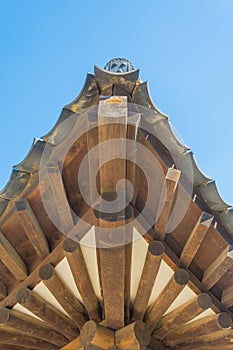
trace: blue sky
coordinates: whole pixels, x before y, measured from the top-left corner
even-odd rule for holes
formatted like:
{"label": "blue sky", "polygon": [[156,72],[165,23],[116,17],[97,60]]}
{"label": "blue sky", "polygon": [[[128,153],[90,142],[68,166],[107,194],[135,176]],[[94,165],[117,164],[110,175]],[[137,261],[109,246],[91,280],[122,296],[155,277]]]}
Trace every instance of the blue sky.
{"label": "blue sky", "polygon": [[216,180],[221,194],[226,201],[233,203],[233,159],[232,155],[233,113],[232,109],[233,93],[233,0],[157,0],[116,2],[112,1],[44,0],[0,0],[0,113],[1,123],[0,152],[0,189],[6,184],[13,165],[19,163],[28,152],[34,136],[39,137],[47,133],[55,123],[63,106],[71,101],[81,90],[87,72],[93,72],[94,64],[102,68],[108,60],[114,57],[125,57],[131,60],[135,66],[141,69],[141,79],[149,81],[152,98],[159,109],[166,113],[186,144],[194,151],[196,159],[201,169]]}

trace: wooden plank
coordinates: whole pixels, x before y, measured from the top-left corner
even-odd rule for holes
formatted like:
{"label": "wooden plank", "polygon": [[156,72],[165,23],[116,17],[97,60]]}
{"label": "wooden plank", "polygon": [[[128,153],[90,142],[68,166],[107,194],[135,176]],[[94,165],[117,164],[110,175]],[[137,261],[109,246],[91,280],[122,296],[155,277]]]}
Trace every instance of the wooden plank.
{"label": "wooden plank", "polygon": [[39,257],[43,259],[48,256],[49,252],[49,247],[47,239],[31,207],[26,199],[22,199],[18,201],[16,201],[15,206],[19,221],[24,231],[32,245],[35,251],[38,256]]}
{"label": "wooden plank", "polygon": [[2,232],[0,230],[0,256],[1,260],[4,264],[15,277],[16,279],[20,281],[24,280],[27,276],[27,267],[25,263],[24,263],[22,259],[11,244],[6,238]]}
{"label": "wooden plank", "polygon": [[3,282],[1,280],[0,283],[0,300],[4,299],[7,295],[7,289]]}
{"label": "wooden plank", "polygon": [[224,306],[228,308],[232,306],[233,304],[233,286],[230,286],[230,287],[224,290],[223,289],[221,301],[224,305]]}
{"label": "wooden plank", "polygon": [[161,213],[154,226],[154,229],[158,235],[161,240],[164,240],[166,234],[166,230],[167,226],[174,197],[177,186],[180,176],[180,171],[176,169],[170,168],[167,171],[165,182],[165,186],[162,190],[160,205],[163,205],[163,209],[162,209]]}
{"label": "wooden plank", "polygon": [[81,343],[83,346],[85,350],[114,350],[115,348],[115,338],[114,331],[105,327],[101,325],[96,324],[94,321],[88,321],[83,327],[81,331],[80,336]]}
{"label": "wooden plank", "polygon": [[140,321],[136,321],[115,332],[116,346],[117,350],[138,350],[145,349],[146,346],[149,345],[151,338],[150,330],[148,326],[144,322]]}
{"label": "wooden plank", "polygon": [[51,202],[53,206],[52,209],[56,211],[56,215],[60,223],[59,228],[62,233],[68,234],[74,226],[74,224],[69,204],[67,198],[64,186],[60,169],[59,163],[54,161],[47,164],[47,178],[52,191],[52,197]]}
{"label": "wooden plank", "polygon": [[92,284],[84,258],[80,247],[79,243],[78,243],[71,239],[68,238],[64,241],[63,246],[64,252],[68,261],[70,267],[77,287],[81,296],[86,309],[90,318],[96,322],[100,322],[101,319],[100,314],[100,306]]}
{"label": "wooden plank", "polygon": [[30,311],[41,319],[49,324],[53,328],[60,332],[70,340],[72,340],[78,336],[79,332],[74,322],[46,301],[41,298],[38,294],[32,291],[27,288],[23,288],[18,291],[16,297],[16,301],[25,307]]}
{"label": "wooden plank", "polygon": [[28,336],[24,334],[11,329],[0,329],[0,344],[9,344],[21,347],[23,347],[31,349],[31,348],[41,350],[41,349],[46,350],[55,350],[60,348],[56,346],[55,345],[31,336]]}
{"label": "wooden plank", "polygon": [[149,245],[143,269],[139,283],[136,296],[134,301],[132,313],[132,320],[134,321],[143,319],[149,300],[159,269],[165,249],[164,244],[159,241],[152,241]]}
{"label": "wooden plank", "polygon": [[190,265],[198,250],[213,220],[213,216],[205,212],[202,212],[192,232],[183,248],[180,258],[181,262],[187,267]]}
{"label": "wooden plank", "polygon": [[67,313],[74,322],[80,330],[83,325],[88,319],[86,311],[82,305],[79,301],[64,284],[60,279],[57,274],[54,267],[50,264],[46,264],[40,268],[39,276],[45,285],[50,291],[54,296],[55,298]]}
{"label": "wooden plank", "polygon": [[61,348],[61,350],[84,350],[84,348],[82,344],[81,343],[80,336],[78,337],[68,344]]}
{"label": "wooden plank", "polygon": [[199,349],[204,347],[208,347],[212,349],[213,349],[213,345],[216,349],[218,347],[222,349],[223,348],[224,350],[224,346],[230,346],[231,344],[231,350],[232,348],[233,331],[231,327],[230,329],[219,330],[219,331],[212,333],[207,334],[200,336],[194,337],[196,338],[191,340],[193,341],[181,343],[177,348],[194,349]]}
{"label": "wooden plank", "polygon": [[229,252],[228,253],[224,250],[220,256],[210,265],[204,273],[203,275],[202,282],[208,289],[211,289],[221,278],[226,272],[228,269],[232,267],[233,263],[233,251]]}
{"label": "wooden plank", "polygon": [[165,312],[180,293],[188,282],[189,280],[189,273],[185,270],[179,267],[175,272],[167,284],[159,295],[154,302],[149,308],[146,313],[145,318],[145,322],[150,325],[152,330],[154,330],[161,318]]}
{"label": "wooden plank", "polygon": [[180,325],[186,323],[190,321],[207,309],[211,306],[212,302],[210,296],[206,293],[201,293],[196,297],[185,303],[181,305],[174,310],[162,317],[161,321],[159,323],[156,328],[157,328],[153,333],[154,337],[160,340],[164,339],[167,334],[172,331]]}
{"label": "wooden plank", "polygon": [[68,342],[67,338],[60,333],[48,326],[46,323],[17,311],[5,308],[0,308],[0,330],[2,326],[8,327],[20,332],[26,335],[41,339],[48,342],[53,344],[59,347],[64,346]]}
{"label": "wooden plank", "polygon": [[181,343],[191,341],[197,337],[202,335],[207,334],[213,333],[223,329],[229,328],[232,324],[232,320],[231,316],[227,313],[219,313],[219,314],[208,316],[189,323],[181,326],[179,329],[176,329],[167,336],[164,341],[167,345],[174,347]]}

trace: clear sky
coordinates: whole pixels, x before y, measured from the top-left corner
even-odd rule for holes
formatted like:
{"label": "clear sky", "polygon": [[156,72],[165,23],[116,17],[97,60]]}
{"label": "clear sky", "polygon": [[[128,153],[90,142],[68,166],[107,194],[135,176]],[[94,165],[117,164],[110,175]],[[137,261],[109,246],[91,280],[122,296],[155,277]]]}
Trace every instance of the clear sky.
{"label": "clear sky", "polygon": [[208,175],[215,179],[221,194],[225,200],[233,204],[233,158],[232,154],[233,132],[233,0],[167,0],[127,1],[29,0],[0,0],[0,101],[1,105],[0,166],[0,189],[5,185],[11,172],[11,167],[21,161],[27,153],[35,136],[39,137],[47,133],[55,123],[63,106],[70,102],[81,90],[87,72],[93,72],[94,64],[102,68],[107,61],[114,57],[125,57],[131,60],[135,66],[141,69],[141,80],[148,80],[153,100],[160,110],[169,116],[172,123],[186,144],[193,150],[200,168]]}

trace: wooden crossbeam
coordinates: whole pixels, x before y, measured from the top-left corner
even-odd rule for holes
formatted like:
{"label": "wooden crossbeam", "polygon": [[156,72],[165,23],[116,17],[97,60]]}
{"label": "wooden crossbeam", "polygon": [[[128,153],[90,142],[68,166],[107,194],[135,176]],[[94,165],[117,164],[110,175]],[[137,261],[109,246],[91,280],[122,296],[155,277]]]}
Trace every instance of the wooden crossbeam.
{"label": "wooden crossbeam", "polygon": [[68,342],[67,338],[63,336],[63,335],[47,325],[46,323],[17,311],[6,308],[0,308],[0,330],[3,327],[11,328],[24,334],[30,336],[49,342],[59,347],[64,346]]}
{"label": "wooden crossbeam", "polygon": [[43,259],[47,257],[49,253],[49,247],[47,239],[34,213],[31,207],[26,199],[21,199],[15,203],[15,206],[18,218],[21,225],[24,231],[38,256],[39,257]]}
{"label": "wooden crossbeam", "polygon": [[202,241],[203,241],[208,230],[213,220],[213,216],[203,211],[199,218],[185,245],[183,248],[180,258],[181,262],[187,267],[190,265],[198,250],[201,245]]}
{"label": "wooden crossbeam", "polygon": [[224,305],[224,306],[228,308],[232,306],[233,304],[233,286],[228,287],[227,289],[223,290],[222,295],[221,301]]}
{"label": "wooden crossbeam", "polygon": [[169,168],[166,175],[165,183],[165,187],[162,191],[162,195],[160,203],[164,206],[163,207],[162,211],[159,217],[154,226],[154,229],[161,240],[164,240],[166,234],[166,230],[167,226],[174,197],[177,186],[180,176],[180,171],[176,169],[172,168]]}
{"label": "wooden crossbeam", "polygon": [[11,329],[0,329],[0,344],[9,344],[21,347],[32,349],[36,349],[41,350],[41,349],[46,350],[59,350],[59,347],[55,346],[55,345],[31,336],[29,336]]}
{"label": "wooden crossbeam", "polygon": [[212,302],[210,296],[206,293],[201,293],[201,294],[180,306],[163,317],[157,326],[157,329],[153,332],[153,336],[160,340],[165,338],[165,336],[176,328],[180,326],[178,325],[184,324],[190,321],[207,309],[211,306]]}
{"label": "wooden crossbeam", "polygon": [[81,296],[86,309],[91,320],[93,320],[96,322],[100,322],[101,319],[100,314],[100,306],[92,284],[84,258],[79,244],[72,239],[66,238],[63,244],[63,248],[74,278],[77,287]]}
{"label": "wooden crossbeam", "polygon": [[232,345],[233,333],[232,327],[228,329],[220,330],[216,332],[207,334],[200,336],[194,337],[196,338],[191,340],[193,341],[181,343],[177,348],[194,349],[206,348],[210,348],[213,349],[213,347],[218,348],[225,349],[225,347],[231,349],[232,349]]}
{"label": "wooden crossbeam", "polygon": [[232,267],[233,263],[233,251],[229,252],[228,253],[224,250],[221,254],[207,269],[204,273],[203,275],[202,282],[205,286],[206,288],[211,289],[221,278],[226,272],[226,271]]}
{"label": "wooden crossbeam", "polygon": [[7,289],[3,282],[1,280],[0,283],[0,300],[4,299],[7,295]]}
{"label": "wooden crossbeam", "polygon": [[161,318],[165,312],[180,293],[188,282],[189,280],[189,273],[185,270],[179,267],[175,272],[165,287],[147,311],[145,317],[145,322],[151,326],[152,332],[159,322]]}
{"label": "wooden crossbeam", "polygon": [[88,321],[83,327],[81,331],[80,336],[81,343],[83,346],[85,350],[114,350],[115,348],[115,338],[114,331],[105,327],[101,325],[96,324],[94,321]]}
{"label": "wooden crossbeam", "polygon": [[61,231],[66,234],[70,232],[74,225],[74,224],[69,204],[67,198],[64,186],[60,169],[59,163],[54,161],[47,164],[47,176],[48,180],[52,193],[52,200],[51,202],[53,206],[53,211],[56,211],[56,216],[60,222]]}
{"label": "wooden crossbeam", "polygon": [[53,328],[61,333],[65,336],[70,340],[72,340],[78,336],[79,332],[74,322],[50,304],[41,298],[36,292],[32,291],[27,288],[22,288],[17,292],[16,299],[17,302],[25,307],[30,311],[41,319],[49,324]]}
{"label": "wooden crossbeam", "polygon": [[27,267],[25,263],[24,263],[22,259],[11,244],[0,230],[0,258],[1,260],[4,264],[15,277],[16,279],[20,281],[24,280],[27,276]]}
{"label": "wooden crossbeam", "polygon": [[136,296],[134,301],[132,313],[132,320],[134,321],[143,319],[149,300],[157,274],[158,274],[159,269],[165,249],[163,243],[159,241],[152,241],[149,245],[145,261],[138,288]]}
{"label": "wooden crossbeam", "polygon": [[84,350],[84,348],[81,342],[80,337],[80,336],[78,337],[68,344],[66,345],[62,348],[60,349],[63,350]]}
{"label": "wooden crossbeam", "polygon": [[179,329],[176,329],[167,336],[164,341],[166,344],[173,347],[178,345],[178,344],[191,341],[197,337],[206,334],[210,334],[218,331],[224,329],[229,328],[232,324],[232,320],[231,316],[227,313],[222,312],[218,314],[205,317],[189,323],[181,326]]}
{"label": "wooden crossbeam", "polygon": [[75,322],[76,325],[80,330],[83,325],[88,319],[86,311],[82,305],[79,301],[64,284],[59,277],[56,272],[54,267],[50,264],[46,264],[40,268],[39,272],[39,276],[45,285],[50,291],[63,308],[67,313],[71,319]]}
{"label": "wooden crossbeam", "polygon": [[146,346],[149,345],[151,338],[150,330],[149,326],[144,323],[141,321],[137,321],[135,322],[130,324],[121,329],[117,330],[115,334],[116,344],[116,348],[119,350],[138,350],[145,349]]}

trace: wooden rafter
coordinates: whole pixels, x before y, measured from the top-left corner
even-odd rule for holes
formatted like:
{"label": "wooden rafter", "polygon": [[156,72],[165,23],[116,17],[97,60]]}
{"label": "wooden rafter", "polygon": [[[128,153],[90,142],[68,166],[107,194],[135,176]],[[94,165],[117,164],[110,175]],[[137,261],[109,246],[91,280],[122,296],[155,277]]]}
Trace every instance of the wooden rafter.
{"label": "wooden rafter", "polygon": [[81,331],[80,336],[81,343],[83,346],[85,350],[114,350],[115,348],[115,338],[114,331],[105,327],[101,325],[96,324],[94,321],[88,321],[83,327]]}
{"label": "wooden rafter", "polygon": [[151,338],[150,330],[148,326],[144,323],[141,321],[137,321],[129,325],[117,331],[116,331],[115,335],[116,341],[116,348],[120,350],[138,350],[145,349],[146,346],[149,345]]}
{"label": "wooden rafter", "polygon": [[61,280],[57,274],[54,267],[50,264],[42,266],[39,272],[39,276],[45,285],[50,291],[63,308],[74,322],[79,329],[81,328],[88,318],[86,312],[86,311],[82,305],[79,301],[71,292],[67,287]]}
{"label": "wooden rafter", "polygon": [[70,340],[72,340],[78,336],[79,334],[78,328],[76,326],[73,321],[66,316],[44,300],[36,293],[32,291],[27,288],[23,288],[18,291],[16,297],[16,301],[25,307],[34,314],[41,319],[46,322],[55,329],[60,332]]}

